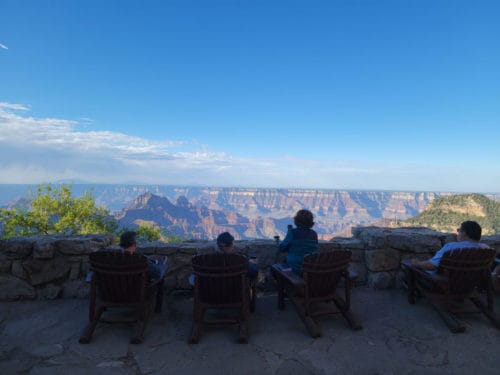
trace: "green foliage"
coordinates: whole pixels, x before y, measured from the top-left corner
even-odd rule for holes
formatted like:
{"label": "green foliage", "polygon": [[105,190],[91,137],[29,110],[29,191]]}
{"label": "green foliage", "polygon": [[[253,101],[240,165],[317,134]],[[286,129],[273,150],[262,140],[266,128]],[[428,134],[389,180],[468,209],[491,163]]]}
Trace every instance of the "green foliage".
{"label": "green foliage", "polygon": [[78,198],[72,197],[71,186],[67,185],[61,185],[55,188],[50,185],[39,185],[36,194],[30,193],[26,199],[28,203],[19,207],[7,209],[0,209],[0,221],[3,227],[3,237],[9,237],[16,236],[65,233],[78,234],[91,234],[113,233],[117,226],[116,222],[110,215],[109,211],[101,207],[96,207],[93,197],[88,192]]}
{"label": "green foliage", "polygon": [[461,222],[468,220],[472,220],[478,222],[481,226],[483,235],[491,235],[500,233],[500,203],[490,199],[480,194],[463,194],[443,197],[432,201],[426,209],[419,215],[413,218],[406,220],[405,224],[429,227],[444,232],[454,232]]}
{"label": "green foliage", "polygon": [[181,237],[165,233],[161,228],[154,224],[143,221],[139,223],[138,228],[132,228],[124,227],[117,233],[118,237],[126,231],[135,231],[137,234],[137,239],[140,241],[146,241],[151,242],[155,241],[170,242],[182,242],[183,240]]}

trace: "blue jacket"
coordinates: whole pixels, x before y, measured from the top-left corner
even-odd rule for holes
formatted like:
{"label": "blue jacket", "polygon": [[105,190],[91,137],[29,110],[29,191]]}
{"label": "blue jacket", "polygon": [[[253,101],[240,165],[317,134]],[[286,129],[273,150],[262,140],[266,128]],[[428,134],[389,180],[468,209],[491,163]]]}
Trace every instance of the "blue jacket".
{"label": "blue jacket", "polygon": [[303,259],[305,255],[317,253],[319,251],[318,238],[317,233],[311,229],[303,227],[297,227],[288,231],[286,236],[279,246],[280,252],[288,252],[286,259],[287,264],[291,267],[294,272],[298,274],[302,273],[302,267]]}

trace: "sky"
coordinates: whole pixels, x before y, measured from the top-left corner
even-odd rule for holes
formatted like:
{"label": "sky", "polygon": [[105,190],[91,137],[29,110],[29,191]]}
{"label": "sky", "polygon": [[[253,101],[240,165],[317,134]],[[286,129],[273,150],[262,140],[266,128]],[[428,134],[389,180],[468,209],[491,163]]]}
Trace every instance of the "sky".
{"label": "sky", "polygon": [[234,0],[94,1],[0,0],[0,183],[80,182],[219,186],[473,192],[500,192],[500,1],[420,0],[338,0],[322,1]]}

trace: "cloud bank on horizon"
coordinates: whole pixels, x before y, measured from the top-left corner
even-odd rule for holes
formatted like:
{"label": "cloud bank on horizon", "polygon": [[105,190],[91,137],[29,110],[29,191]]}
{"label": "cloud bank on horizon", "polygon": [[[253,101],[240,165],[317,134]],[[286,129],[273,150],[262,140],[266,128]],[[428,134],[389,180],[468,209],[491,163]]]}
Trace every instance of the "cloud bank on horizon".
{"label": "cloud bank on horizon", "polygon": [[86,130],[91,119],[84,119],[80,122],[68,119],[48,118],[37,118],[29,116],[30,108],[26,105],[0,102],[0,183],[41,183],[62,181],[83,181],[91,183],[123,183],[263,187],[413,190],[457,191],[497,191],[500,173],[493,171],[487,176],[481,176],[481,189],[467,182],[475,180],[468,178],[481,171],[463,171],[459,173],[453,168],[412,164],[381,164],[368,161],[312,160],[296,157],[268,158],[244,158],[230,155],[223,151],[210,151],[208,146],[194,142],[162,141],[148,139],[111,131],[98,131]]}

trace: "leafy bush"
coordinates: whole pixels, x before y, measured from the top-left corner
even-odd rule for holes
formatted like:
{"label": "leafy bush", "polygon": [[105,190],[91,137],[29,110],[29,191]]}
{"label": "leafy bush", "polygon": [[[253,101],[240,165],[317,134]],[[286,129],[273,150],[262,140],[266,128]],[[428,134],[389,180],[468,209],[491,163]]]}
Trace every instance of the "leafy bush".
{"label": "leafy bush", "polygon": [[110,216],[109,211],[101,207],[96,207],[94,199],[91,194],[87,193],[78,198],[72,197],[71,186],[65,184],[55,188],[49,184],[38,186],[36,193],[30,192],[26,198],[24,203],[19,206],[7,209],[0,209],[0,220],[3,230],[3,237],[30,235],[69,234],[92,234],[115,233],[117,226],[116,220]]}

